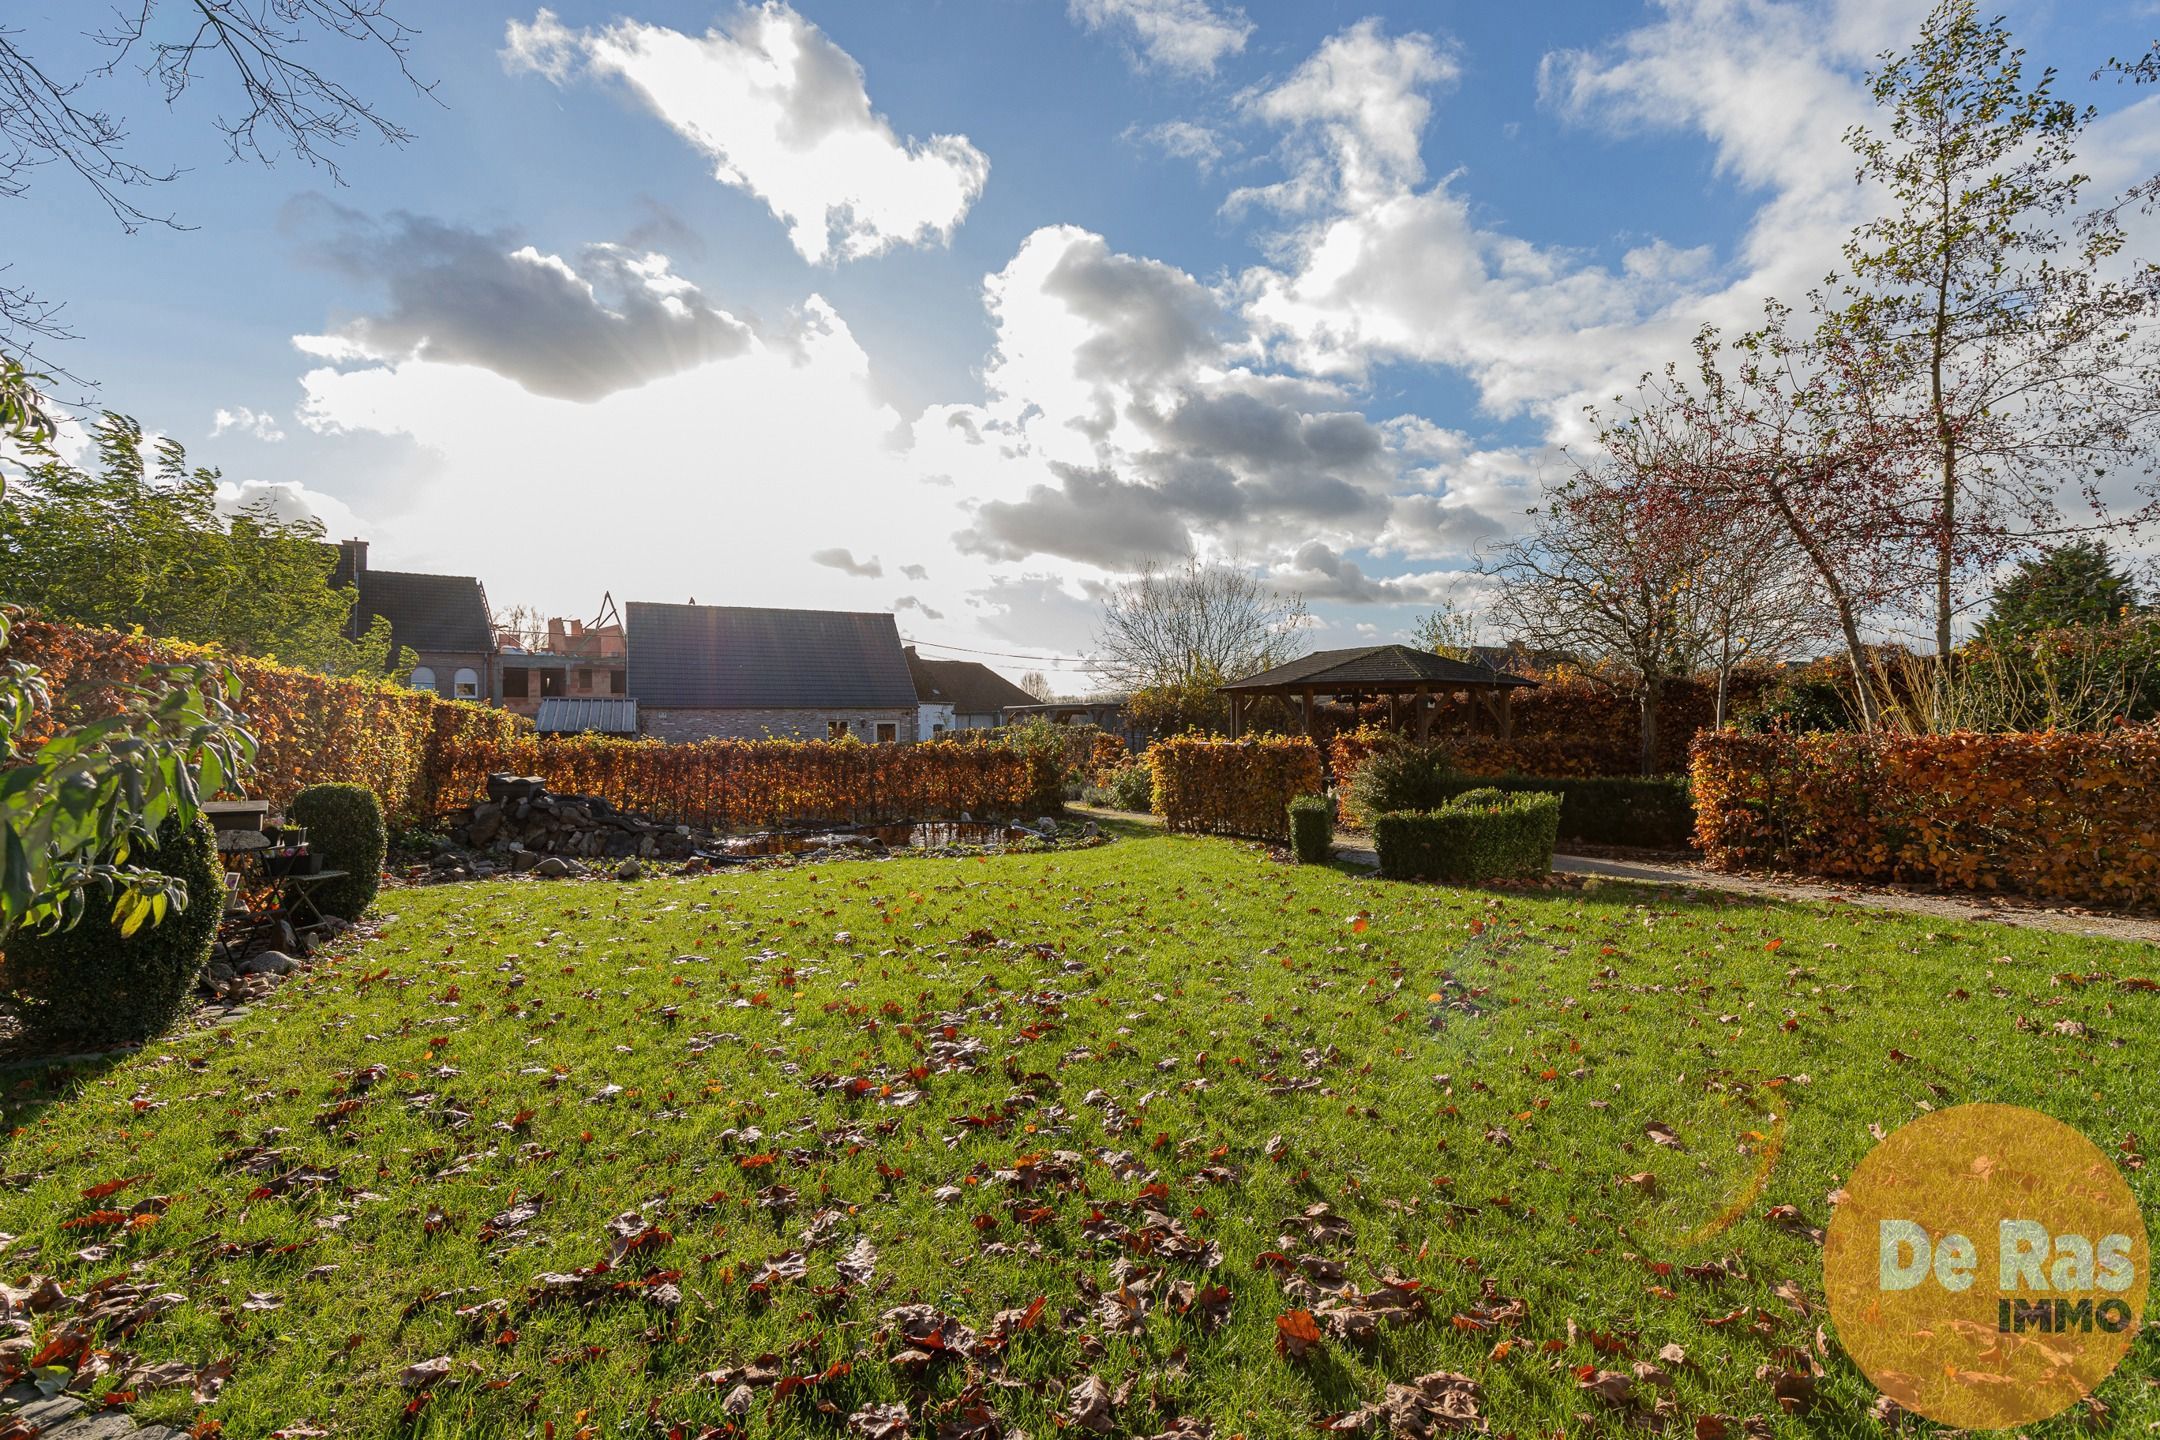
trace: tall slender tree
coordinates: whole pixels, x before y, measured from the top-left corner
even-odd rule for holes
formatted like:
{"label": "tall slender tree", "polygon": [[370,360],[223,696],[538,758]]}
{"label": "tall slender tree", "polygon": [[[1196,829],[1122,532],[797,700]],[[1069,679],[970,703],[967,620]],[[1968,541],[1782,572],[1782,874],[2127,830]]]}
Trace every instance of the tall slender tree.
{"label": "tall slender tree", "polygon": [[1885,206],[1847,242],[1841,304],[1823,318],[1855,348],[1885,358],[1866,372],[1881,413],[1900,409],[1919,419],[1932,478],[1931,615],[1937,652],[1951,650],[1963,584],[2039,543],[2072,531],[2132,530],[2160,515],[2151,494],[2125,496],[2122,484],[2152,477],[2154,432],[2160,424],[2160,355],[2149,323],[2160,313],[2160,270],[2123,260],[2124,231],[2113,211],[2079,216],[2086,176],[2076,168],[2076,145],[2095,113],[2057,96],[2052,69],[2031,76],[2001,19],[1981,20],[1971,0],[1938,0],[1910,49],[1883,54],[1871,87],[1883,124],[1849,131],[1859,179]]}

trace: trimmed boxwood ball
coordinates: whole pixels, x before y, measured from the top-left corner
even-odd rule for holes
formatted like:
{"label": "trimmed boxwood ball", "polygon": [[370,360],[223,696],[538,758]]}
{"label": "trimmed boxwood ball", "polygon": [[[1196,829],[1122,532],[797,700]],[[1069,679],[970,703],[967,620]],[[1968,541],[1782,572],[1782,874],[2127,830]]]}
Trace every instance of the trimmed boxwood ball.
{"label": "trimmed boxwood ball", "polygon": [[1322,796],[1299,796],[1290,801],[1288,808],[1293,853],[1300,864],[1325,864],[1329,857],[1333,835],[1333,815],[1331,803]]}
{"label": "trimmed boxwood ball", "polygon": [[357,920],[377,895],[386,851],[386,832],[382,810],[373,792],[362,785],[320,784],[301,790],[288,807],[288,819],[307,828],[310,851],[323,857],[324,868],[346,871],[345,878],[323,884],[313,891],[314,902],[326,914]]}
{"label": "trimmed boxwood ball", "polygon": [[20,998],[25,1024],[38,1035],[90,1043],[113,1043],[148,1039],[163,1032],[175,1020],[210,956],[224,901],[223,874],[210,825],[201,818],[188,827],[168,818],[150,848],[135,844],[127,862],[180,878],[186,885],[186,906],[124,939],[111,919],[112,895],[92,893],[83,917],[70,929],[48,933],[19,931],[8,937],[0,964],[0,987]]}
{"label": "trimmed boxwood ball", "polygon": [[1381,815],[1372,827],[1382,875],[1390,879],[1428,879],[1462,883],[1542,875],[1550,870],[1562,804],[1559,796],[1547,793],[1509,792],[1483,788],[1461,794],[1439,809],[1423,812],[1398,812]]}

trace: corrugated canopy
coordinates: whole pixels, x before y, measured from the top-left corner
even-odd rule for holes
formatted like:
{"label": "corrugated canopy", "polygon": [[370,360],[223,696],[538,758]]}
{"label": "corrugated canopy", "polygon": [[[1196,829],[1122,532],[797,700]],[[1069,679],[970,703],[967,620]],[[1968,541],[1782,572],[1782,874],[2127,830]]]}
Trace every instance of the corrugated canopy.
{"label": "corrugated canopy", "polygon": [[536,729],[543,734],[593,733],[619,735],[638,734],[637,700],[631,697],[549,697],[541,700],[536,719]]}

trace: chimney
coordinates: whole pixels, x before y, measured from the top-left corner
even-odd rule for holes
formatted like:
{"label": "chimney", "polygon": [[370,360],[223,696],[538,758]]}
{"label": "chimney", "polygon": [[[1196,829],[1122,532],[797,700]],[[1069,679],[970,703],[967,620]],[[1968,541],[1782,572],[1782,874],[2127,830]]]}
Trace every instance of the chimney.
{"label": "chimney", "polygon": [[340,587],[352,584],[367,570],[368,541],[359,539],[347,539],[340,542],[338,558],[332,578],[332,585]]}

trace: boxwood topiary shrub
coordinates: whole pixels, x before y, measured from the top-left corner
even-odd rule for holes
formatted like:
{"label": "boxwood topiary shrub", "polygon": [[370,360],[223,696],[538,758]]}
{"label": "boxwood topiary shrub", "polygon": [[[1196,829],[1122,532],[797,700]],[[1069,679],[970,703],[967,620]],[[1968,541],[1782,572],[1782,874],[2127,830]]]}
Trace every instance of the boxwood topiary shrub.
{"label": "boxwood topiary shrub", "polygon": [[[1560,836],[1567,839],[1594,843],[1664,849],[1685,849],[1692,844],[1695,816],[1689,782],[1685,776],[1548,778],[1521,776],[1486,777],[1457,775],[1438,782],[1445,796],[1454,796],[1470,789],[1497,787],[1512,791],[1539,791],[1562,797]],[[1431,808],[1423,805],[1396,808]]]}
{"label": "boxwood topiary shrub", "polygon": [[20,997],[25,1025],[41,1036],[93,1044],[145,1040],[162,1032],[177,1016],[208,959],[224,904],[224,881],[211,826],[200,818],[188,827],[168,818],[149,848],[136,843],[127,862],[180,878],[186,885],[185,907],[123,939],[111,917],[111,896],[91,894],[85,915],[70,929],[48,933],[20,931],[8,937],[0,964],[0,987]]}
{"label": "boxwood topiary shrub", "polygon": [[314,891],[313,900],[324,913],[357,920],[377,895],[386,849],[386,834],[382,810],[372,790],[351,784],[319,784],[300,791],[288,808],[288,819],[307,828],[310,852],[324,857],[324,868],[346,871],[345,878],[323,884]]}
{"label": "boxwood topiary shrub", "polygon": [[1300,864],[1324,864],[1329,859],[1333,835],[1333,816],[1331,803],[1324,797],[1306,795],[1293,798],[1288,805],[1292,850]]}
{"label": "boxwood topiary shrub", "polygon": [[1354,772],[1349,781],[1349,809],[1369,825],[1376,816],[1399,811],[1424,811],[1439,807],[1461,788],[1446,749],[1433,745],[1422,745],[1393,734],[1382,739]]}
{"label": "boxwood topiary shrub", "polygon": [[1561,809],[1560,796],[1483,788],[1463,793],[1435,811],[1383,813],[1374,823],[1373,830],[1382,876],[1393,879],[1428,879],[1462,883],[1542,875],[1550,870]]}

